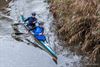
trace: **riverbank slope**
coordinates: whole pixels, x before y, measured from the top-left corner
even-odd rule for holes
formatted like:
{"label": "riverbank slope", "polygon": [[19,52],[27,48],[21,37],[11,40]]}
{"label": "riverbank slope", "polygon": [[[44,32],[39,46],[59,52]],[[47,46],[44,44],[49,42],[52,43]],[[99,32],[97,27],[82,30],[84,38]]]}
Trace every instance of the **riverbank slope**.
{"label": "riverbank slope", "polygon": [[98,57],[100,58],[100,1],[98,0],[50,0],[51,8],[50,6],[51,12],[52,12],[56,22],[54,23],[56,27],[56,31],[59,39],[63,41],[65,47],[66,46],[74,46],[74,48],[81,52],[85,53],[90,57],[90,61],[97,62],[99,61],[95,59],[99,58]]}

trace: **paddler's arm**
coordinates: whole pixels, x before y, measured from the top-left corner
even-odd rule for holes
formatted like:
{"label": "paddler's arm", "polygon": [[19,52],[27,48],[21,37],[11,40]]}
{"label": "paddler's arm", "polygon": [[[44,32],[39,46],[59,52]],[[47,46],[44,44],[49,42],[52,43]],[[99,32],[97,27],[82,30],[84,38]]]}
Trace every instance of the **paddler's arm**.
{"label": "paddler's arm", "polygon": [[28,18],[24,20],[25,22],[29,20],[29,16]]}
{"label": "paddler's arm", "polygon": [[24,19],[24,24],[27,25],[27,21],[31,18],[29,17],[26,19]]}

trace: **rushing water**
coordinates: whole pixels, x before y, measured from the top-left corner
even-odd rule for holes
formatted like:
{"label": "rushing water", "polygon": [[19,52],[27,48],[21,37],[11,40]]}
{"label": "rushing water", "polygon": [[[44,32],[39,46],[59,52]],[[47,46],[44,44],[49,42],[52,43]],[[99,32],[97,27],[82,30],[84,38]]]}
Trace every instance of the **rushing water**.
{"label": "rushing water", "polygon": [[33,12],[35,12],[39,15],[36,17],[40,19],[38,20],[41,20],[45,22],[45,26],[44,24],[45,29],[45,33],[48,34],[48,39],[51,47],[57,50],[54,51],[57,51],[58,57],[58,65],[55,64],[51,59],[49,55],[45,52],[37,48],[35,48],[32,46],[25,45],[25,43],[15,41],[11,36],[11,34],[12,30],[11,25],[13,22],[9,20],[9,21],[6,19],[2,19],[1,17],[0,26],[0,49],[1,47],[0,52],[0,67],[80,67],[80,62],[81,56],[78,56],[70,52],[71,51],[63,50],[63,51],[59,53],[60,49],[62,49],[62,47],[57,44],[59,43],[58,39],[57,39],[55,34],[50,30],[52,26],[53,20],[52,13],[49,12],[49,7],[48,3],[45,2],[45,0],[15,0],[15,1],[10,3],[9,5],[11,8],[10,15],[14,20],[18,20],[18,17],[22,11],[24,13],[25,17],[31,16],[32,11]]}

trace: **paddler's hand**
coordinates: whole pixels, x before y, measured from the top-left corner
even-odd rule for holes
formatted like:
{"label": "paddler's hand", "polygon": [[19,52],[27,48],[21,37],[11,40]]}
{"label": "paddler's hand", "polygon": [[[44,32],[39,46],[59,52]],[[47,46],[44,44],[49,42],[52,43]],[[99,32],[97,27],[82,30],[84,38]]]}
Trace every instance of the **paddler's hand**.
{"label": "paddler's hand", "polygon": [[34,24],[36,22],[31,22]]}

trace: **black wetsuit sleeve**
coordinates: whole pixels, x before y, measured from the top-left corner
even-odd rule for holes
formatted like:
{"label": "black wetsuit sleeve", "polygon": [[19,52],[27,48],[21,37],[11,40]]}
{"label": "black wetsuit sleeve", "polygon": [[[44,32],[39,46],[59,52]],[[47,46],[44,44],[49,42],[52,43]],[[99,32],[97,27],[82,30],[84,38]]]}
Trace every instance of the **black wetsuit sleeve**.
{"label": "black wetsuit sleeve", "polygon": [[28,18],[24,20],[26,21],[25,22],[29,20],[29,18]]}

